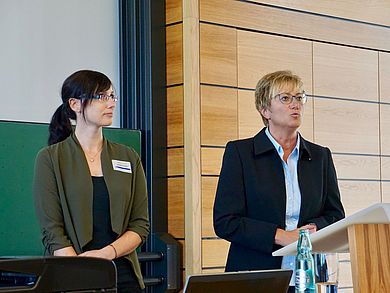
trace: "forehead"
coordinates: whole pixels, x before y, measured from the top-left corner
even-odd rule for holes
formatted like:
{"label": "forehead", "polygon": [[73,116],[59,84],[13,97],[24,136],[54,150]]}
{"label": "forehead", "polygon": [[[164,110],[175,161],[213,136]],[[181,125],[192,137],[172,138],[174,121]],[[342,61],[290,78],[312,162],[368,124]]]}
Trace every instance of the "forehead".
{"label": "forehead", "polygon": [[285,83],[278,85],[275,86],[273,92],[275,93],[273,94],[284,93],[288,93],[293,94],[302,92],[303,90],[302,86],[301,86],[298,84],[296,84],[291,82],[289,83]]}

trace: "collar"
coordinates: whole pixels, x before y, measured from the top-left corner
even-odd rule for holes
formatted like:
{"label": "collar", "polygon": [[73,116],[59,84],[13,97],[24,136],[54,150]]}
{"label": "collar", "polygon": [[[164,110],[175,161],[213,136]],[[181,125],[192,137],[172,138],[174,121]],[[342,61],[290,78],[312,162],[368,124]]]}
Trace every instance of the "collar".
{"label": "collar", "polygon": [[[271,134],[268,128],[268,126],[265,130],[265,133],[268,138],[272,143],[277,151],[282,160],[283,160],[283,157],[284,151],[282,147],[275,139]],[[300,139],[300,135],[298,134],[295,147],[294,148],[291,153],[294,157],[298,158],[299,156]]]}
{"label": "collar", "polygon": [[[265,153],[275,150],[275,146],[267,136],[266,133],[266,127],[265,127],[253,138],[254,148],[254,153],[255,155],[259,155]],[[300,138],[299,153],[299,158],[304,159],[310,160],[312,159],[310,150],[309,146],[309,142],[308,142],[299,134]]]}

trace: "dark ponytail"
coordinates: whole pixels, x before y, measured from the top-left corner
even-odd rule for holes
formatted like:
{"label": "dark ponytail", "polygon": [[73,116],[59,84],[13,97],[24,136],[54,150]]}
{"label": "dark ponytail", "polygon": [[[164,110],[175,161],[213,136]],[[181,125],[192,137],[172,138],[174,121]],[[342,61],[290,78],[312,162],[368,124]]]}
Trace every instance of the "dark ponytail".
{"label": "dark ponytail", "polygon": [[72,125],[70,120],[76,120],[76,115],[69,105],[69,99],[72,98],[81,100],[81,112],[85,119],[84,112],[85,108],[91,101],[91,99],[95,94],[106,91],[112,86],[110,79],[102,73],[90,70],[80,70],[69,76],[63,83],[61,91],[61,96],[63,104],[59,106],[53,115],[49,128],[49,135],[48,144],[51,145],[62,141],[69,137],[73,130]]}
{"label": "dark ponytail", "polygon": [[62,141],[66,139],[72,132],[72,126],[70,121],[69,116],[74,116],[69,113],[70,108],[68,104],[61,104],[57,109],[53,115],[49,127],[49,131],[48,146]]}

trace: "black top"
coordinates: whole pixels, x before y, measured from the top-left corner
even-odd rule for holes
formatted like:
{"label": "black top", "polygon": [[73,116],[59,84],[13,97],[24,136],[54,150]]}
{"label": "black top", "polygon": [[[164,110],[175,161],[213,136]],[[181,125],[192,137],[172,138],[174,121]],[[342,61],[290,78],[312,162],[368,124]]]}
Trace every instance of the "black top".
{"label": "black top", "polygon": [[108,190],[105,182],[103,177],[96,177],[92,176],[93,188],[93,238],[83,249],[84,251],[96,249],[100,249],[110,244],[115,241],[118,235],[112,230],[111,220],[110,213],[110,202]]}
{"label": "black top", "polygon": [[[83,251],[98,249],[100,249],[110,244],[117,239],[117,234],[112,229],[110,211],[110,204],[109,193],[105,182],[104,177],[98,177],[92,176],[93,190],[93,239],[88,244],[83,247]],[[117,270],[117,280],[118,292],[138,292],[132,289],[139,288],[139,285],[133,269],[129,261],[123,257],[121,257],[114,260]],[[130,287],[132,290],[129,290]]]}

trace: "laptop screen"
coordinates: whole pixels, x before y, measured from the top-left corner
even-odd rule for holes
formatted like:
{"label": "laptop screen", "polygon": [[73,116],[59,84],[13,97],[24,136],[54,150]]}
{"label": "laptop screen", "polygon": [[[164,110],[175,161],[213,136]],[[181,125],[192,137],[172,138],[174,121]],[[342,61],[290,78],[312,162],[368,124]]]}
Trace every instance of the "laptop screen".
{"label": "laptop screen", "polygon": [[183,293],[243,293],[269,292],[276,293],[286,293],[288,288],[292,272],[291,270],[284,270],[281,269],[277,270],[267,270],[251,271],[235,272],[212,274],[192,275],[188,275]]}

